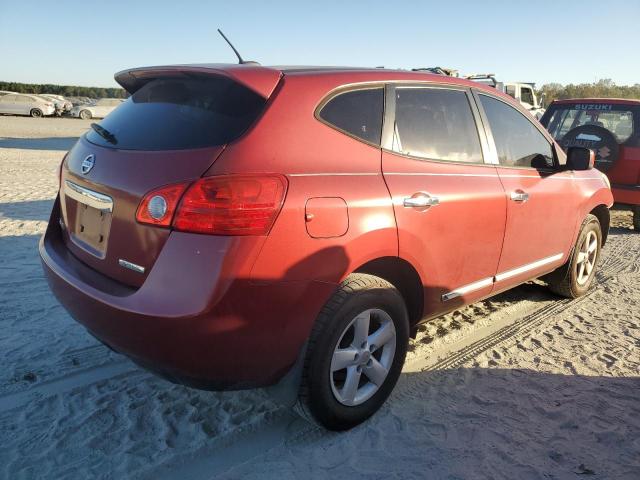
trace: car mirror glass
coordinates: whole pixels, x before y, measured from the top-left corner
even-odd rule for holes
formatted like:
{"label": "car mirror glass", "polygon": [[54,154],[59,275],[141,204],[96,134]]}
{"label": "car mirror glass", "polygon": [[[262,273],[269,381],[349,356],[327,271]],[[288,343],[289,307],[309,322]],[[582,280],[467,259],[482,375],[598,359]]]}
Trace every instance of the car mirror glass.
{"label": "car mirror glass", "polygon": [[595,163],[595,154],[593,150],[581,147],[569,147],[567,151],[567,168],[570,170],[589,170],[593,168]]}

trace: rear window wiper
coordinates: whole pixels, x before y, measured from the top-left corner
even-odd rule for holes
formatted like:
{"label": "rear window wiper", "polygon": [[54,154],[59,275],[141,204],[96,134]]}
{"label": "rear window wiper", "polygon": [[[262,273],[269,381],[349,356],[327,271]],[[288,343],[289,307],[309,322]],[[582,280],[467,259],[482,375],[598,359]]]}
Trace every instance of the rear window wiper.
{"label": "rear window wiper", "polygon": [[91,123],[91,128],[102,137],[110,143],[114,145],[118,143],[116,138],[115,135],[103,127],[95,123]]}

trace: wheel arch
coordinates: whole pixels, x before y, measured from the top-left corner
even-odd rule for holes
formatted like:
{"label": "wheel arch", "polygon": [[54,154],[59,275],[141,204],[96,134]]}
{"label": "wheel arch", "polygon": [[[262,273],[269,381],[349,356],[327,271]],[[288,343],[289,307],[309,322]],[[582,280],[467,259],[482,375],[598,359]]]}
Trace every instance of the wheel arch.
{"label": "wheel arch", "polygon": [[601,227],[602,239],[602,243],[603,247],[606,242],[608,236],[610,224],[610,212],[608,207],[604,204],[600,204],[591,210],[589,213],[592,214],[598,218]]}
{"label": "wheel arch", "polygon": [[420,276],[415,268],[407,261],[399,257],[391,256],[387,256],[374,259],[367,262],[356,269],[353,273],[364,273],[374,275],[384,279],[396,287],[404,299],[409,317],[410,326],[412,331],[423,316],[424,300],[423,286]]}

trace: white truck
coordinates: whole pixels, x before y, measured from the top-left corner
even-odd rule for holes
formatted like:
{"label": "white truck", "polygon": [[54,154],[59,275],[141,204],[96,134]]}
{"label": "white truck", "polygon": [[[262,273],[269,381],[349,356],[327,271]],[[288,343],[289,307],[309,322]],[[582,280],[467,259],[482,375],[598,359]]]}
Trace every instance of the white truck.
{"label": "white truck", "polygon": [[535,92],[535,83],[517,82],[501,82],[497,81],[494,74],[476,74],[465,77],[468,79],[489,85],[507,94],[520,102],[538,121],[544,113],[544,96],[539,101]]}

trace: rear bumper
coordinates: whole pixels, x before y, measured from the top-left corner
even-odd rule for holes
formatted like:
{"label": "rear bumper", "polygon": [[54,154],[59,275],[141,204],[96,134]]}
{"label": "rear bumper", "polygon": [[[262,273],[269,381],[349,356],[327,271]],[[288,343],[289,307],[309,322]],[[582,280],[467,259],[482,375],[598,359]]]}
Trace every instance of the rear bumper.
{"label": "rear bumper", "polygon": [[40,255],[48,282],[54,294],[71,315],[101,341],[145,367],[175,382],[212,390],[251,388],[276,383],[295,362],[320,308],[335,289],[335,285],[321,282],[285,282],[271,281],[258,284],[238,275],[246,262],[255,259],[255,239],[199,235],[173,232],[144,284],[138,290],[121,284],[90,268],[74,257],[64,246],[56,213],[57,201],[47,231],[40,242]]}
{"label": "rear bumper", "polygon": [[612,184],[611,187],[614,198],[615,203],[621,204],[634,205],[640,205],[640,185],[632,185]]}

